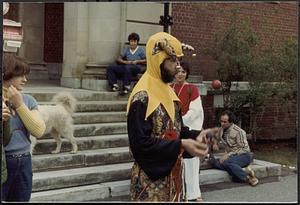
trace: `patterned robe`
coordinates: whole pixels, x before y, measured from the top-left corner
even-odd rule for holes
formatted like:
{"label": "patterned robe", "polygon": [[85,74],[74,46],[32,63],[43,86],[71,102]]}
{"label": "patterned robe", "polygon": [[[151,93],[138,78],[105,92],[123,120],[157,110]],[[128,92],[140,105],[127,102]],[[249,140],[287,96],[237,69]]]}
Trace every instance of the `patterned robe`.
{"label": "patterned robe", "polygon": [[130,192],[131,200],[136,201],[178,201],[181,199],[182,181],[182,151],[180,138],[185,138],[189,137],[194,138],[199,134],[199,131],[189,131],[187,127],[182,127],[182,119],[180,113],[179,107],[175,102],[175,118],[174,122],[171,121],[164,107],[160,105],[145,121],[145,116],[148,100],[146,91],[139,92],[133,97],[128,115],[128,131],[130,147],[132,153],[135,160],[133,167],[132,166]]}

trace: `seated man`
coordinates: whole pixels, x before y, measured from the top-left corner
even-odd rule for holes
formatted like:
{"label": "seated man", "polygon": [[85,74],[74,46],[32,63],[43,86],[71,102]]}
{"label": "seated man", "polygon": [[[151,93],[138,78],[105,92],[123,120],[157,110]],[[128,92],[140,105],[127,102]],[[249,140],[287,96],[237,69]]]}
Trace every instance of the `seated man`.
{"label": "seated man", "polygon": [[129,46],[130,47],[126,47],[118,58],[117,61],[118,64],[116,64],[108,66],[107,73],[107,77],[109,85],[112,89],[114,91],[119,91],[120,89],[119,84],[118,86],[117,81],[118,79],[123,81],[124,91],[123,91],[126,95],[130,89],[130,85],[132,77],[144,71],[142,65],[146,63],[146,57],[145,52],[143,48],[138,46],[138,43],[140,39],[138,34],[134,33],[132,33],[128,36]]}
{"label": "seated man", "polygon": [[242,129],[233,123],[235,118],[234,114],[230,111],[224,111],[221,115],[220,120],[221,126],[220,130],[218,134],[214,140],[213,146],[213,150],[218,150],[218,142],[221,141],[225,146],[225,154],[218,159],[216,159],[211,154],[209,160],[213,167],[218,169],[225,170],[232,176],[232,180],[236,182],[246,182],[253,186],[257,185],[258,180],[255,176],[254,172],[249,165],[252,161],[250,153],[250,150],[246,136],[246,132]]}

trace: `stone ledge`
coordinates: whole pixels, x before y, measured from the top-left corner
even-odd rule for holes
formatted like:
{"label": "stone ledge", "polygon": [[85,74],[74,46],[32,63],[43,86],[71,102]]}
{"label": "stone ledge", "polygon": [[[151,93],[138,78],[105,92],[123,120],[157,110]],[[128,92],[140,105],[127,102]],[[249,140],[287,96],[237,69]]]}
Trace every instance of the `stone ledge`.
{"label": "stone ledge", "polygon": [[52,190],[44,192],[40,192],[32,193],[30,202],[57,202],[61,201],[66,202],[70,201],[72,198],[72,202],[77,201],[86,201],[86,196],[88,195],[89,196],[88,200],[99,200],[99,198],[109,198],[110,194],[109,187],[105,185],[99,184],[94,185],[85,186],[66,188],[64,189]]}
{"label": "stone ledge", "polygon": [[[123,181],[106,182],[95,185],[87,185],[82,187],[62,189],[51,191],[46,191],[32,194],[32,201],[38,201],[44,199],[41,201],[70,201],[71,198],[74,201],[78,201],[75,195],[74,199],[72,195],[78,191],[78,197],[83,196],[86,198],[80,198],[80,201],[113,201],[122,199],[124,200],[128,199],[129,192],[130,180],[121,180]],[[230,177],[227,172],[219,170],[213,169],[208,169],[200,172],[200,180],[201,190],[205,192],[215,190],[249,185],[245,183],[236,183],[232,182]],[[269,170],[265,167],[276,165],[275,166],[280,169],[276,164],[267,162],[260,160],[254,160],[252,167],[259,179],[260,183],[264,183],[278,181],[280,176],[269,176],[267,172]],[[91,189],[92,186],[96,191],[92,192],[94,195],[87,191]],[[64,196],[64,198],[56,197],[59,196]],[[75,191],[71,190],[75,188]],[[52,194],[52,200],[50,199]],[[69,195],[70,192],[71,197]]]}

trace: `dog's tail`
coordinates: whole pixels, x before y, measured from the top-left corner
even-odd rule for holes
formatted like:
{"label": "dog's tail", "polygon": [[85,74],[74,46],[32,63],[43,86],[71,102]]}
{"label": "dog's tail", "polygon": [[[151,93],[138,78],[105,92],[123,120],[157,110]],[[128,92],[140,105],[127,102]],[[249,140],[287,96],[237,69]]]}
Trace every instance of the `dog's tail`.
{"label": "dog's tail", "polygon": [[52,102],[55,102],[57,104],[61,104],[70,114],[74,113],[74,112],[76,108],[76,100],[70,93],[66,92],[61,92],[57,94],[52,98]]}

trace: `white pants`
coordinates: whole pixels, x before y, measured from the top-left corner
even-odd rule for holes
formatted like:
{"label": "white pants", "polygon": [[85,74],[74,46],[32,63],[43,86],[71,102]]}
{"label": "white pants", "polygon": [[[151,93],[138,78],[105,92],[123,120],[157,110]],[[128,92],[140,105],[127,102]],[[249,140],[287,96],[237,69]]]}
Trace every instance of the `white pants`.
{"label": "white pants", "polygon": [[194,158],[189,158],[183,159],[184,163],[184,178],[186,193],[186,199],[188,200],[192,200],[202,196],[201,195],[201,194],[199,182],[200,162],[200,161],[199,157],[192,157]]}

